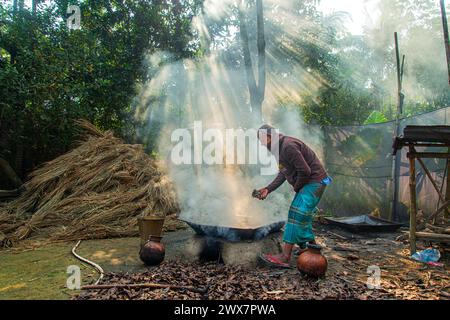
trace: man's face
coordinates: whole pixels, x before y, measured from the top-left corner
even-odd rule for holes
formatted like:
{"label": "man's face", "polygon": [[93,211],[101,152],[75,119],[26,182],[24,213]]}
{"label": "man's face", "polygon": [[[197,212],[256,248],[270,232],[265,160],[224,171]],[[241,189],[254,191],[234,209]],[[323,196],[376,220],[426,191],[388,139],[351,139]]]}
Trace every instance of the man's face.
{"label": "man's face", "polygon": [[258,139],[260,140],[261,144],[270,149],[271,143],[271,136],[269,135],[267,135],[267,133],[263,131],[260,131],[258,134]]}

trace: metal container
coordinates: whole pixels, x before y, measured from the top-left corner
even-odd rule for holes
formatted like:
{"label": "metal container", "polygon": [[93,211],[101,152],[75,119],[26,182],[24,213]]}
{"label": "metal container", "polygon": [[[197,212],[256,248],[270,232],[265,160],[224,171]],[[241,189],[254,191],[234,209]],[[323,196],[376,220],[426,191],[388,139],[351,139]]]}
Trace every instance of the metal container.
{"label": "metal container", "polygon": [[187,223],[198,235],[224,239],[231,242],[248,241],[260,240],[272,233],[277,232],[285,225],[285,221],[276,222],[271,224],[257,227],[249,228],[241,228],[220,226],[204,225],[181,219],[183,221]]}
{"label": "metal container", "polygon": [[139,233],[140,235],[141,240],[140,242],[142,247],[149,239],[151,237],[149,236],[162,237],[162,234],[164,222],[165,218],[158,217],[152,216],[144,216],[146,217],[142,217],[138,218]]}
{"label": "metal container", "polygon": [[402,224],[389,221],[384,219],[378,218],[368,215],[362,215],[358,216],[351,217],[331,218],[325,218],[323,219],[332,225],[335,225],[353,232],[394,232],[402,226]]}

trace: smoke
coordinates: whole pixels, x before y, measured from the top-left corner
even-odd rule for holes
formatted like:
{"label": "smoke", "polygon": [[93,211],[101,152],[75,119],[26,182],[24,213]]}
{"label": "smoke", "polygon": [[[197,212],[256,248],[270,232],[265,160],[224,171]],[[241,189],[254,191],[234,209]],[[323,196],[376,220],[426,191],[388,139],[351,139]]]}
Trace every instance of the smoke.
{"label": "smoke", "polygon": [[[446,60],[439,1],[427,0],[406,2],[386,0],[376,0],[376,7],[377,14],[370,17],[370,13],[366,14],[368,22],[362,40],[366,46],[369,53],[366,61],[362,61],[354,69],[373,77],[373,85],[381,91],[390,99],[389,103],[395,107],[397,86],[394,43],[394,32],[398,32],[399,39],[400,59],[405,54],[405,59],[403,83],[403,91],[406,97],[405,101],[407,113],[421,112],[425,110],[414,110],[415,106],[430,104],[428,110],[446,106],[450,98],[448,87],[448,82]],[[443,103],[440,105],[432,105],[435,103]],[[450,8],[447,2],[447,11]]]}
{"label": "smoke", "polygon": [[[173,131],[184,127],[192,134],[194,121],[200,121],[205,129],[216,129],[223,133],[226,129],[256,129],[262,124],[251,114],[246,76],[240,52],[239,30],[235,26],[227,27],[224,33],[212,35],[222,21],[236,15],[234,0],[206,0],[202,14],[192,19],[192,27],[208,50],[203,56],[193,59],[176,60],[167,51],[148,54],[144,62],[150,80],[139,87],[140,92],[135,101],[135,118],[143,125],[138,133],[166,162],[175,185],[181,207],[180,218],[197,224],[241,228],[257,228],[286,219],[290,203],[294,194],[291,186],[286,183],[264,201],[257,200],[251,197],[252,190],[267,186],[276,175],[261,175],[261,165],[213,164],[174,164],[171,157],[175,143],[171,139]],[[335,52],[337,59],[347,59],[345,74],[361,91],[373,93],[373,101],[381,101],[375,96],[382,95],[382,103],[391,108],[396,105],[396,82],[393,31],[399,31],[401,52],[406,55],[404,90],[408,102],[434,99],[441,88],[447,88],[444,51],[438,5],[432,0],[411,3],[405,12],[405,2],[386,0],[368,0],[372,9],[368,12],[363,35],[353,37],[354,42],[341,50],[332,47],[325,37],[302,38],[310,34],[307,29],[315,26],[307,19],[299,18],[297,2],[285,1],[264,1],[267,45],[267,79],[263,113],[264,121],[278,127],[283,134],[297,137],[310,146],[323,161],[324,155],[324,136],[320,127],[305,123],[298,109],[305,103],[304,97],[319,97],[321,88],[331,85],[317,73],[303,66],[294,57],[303,57],[302,44],[312,40],[315,46]],[[249,30],[254,33],[254,8],[247,11]],[[252,59],[255,63],[255,38],[253,33],[251,40]],[[191,141],[183,141],[193,153],[195,141],[193,136]],[[253,155],[251,149],[237,151],[246,153],[246,159]],[[382,105],[374,105],[374,109],[382,109]],[[202,141],[203,148],[211,143]]]}
{"label": "smoke", "polygon": [[[213,128],[223,132],[227,129],[256,129],[262,124],[255,120],[248,104],[248,92],[245,71],[229,61],[218,50],[200,58],[174,61],[169,53],[158,52],[148,56],[144,64],[148,71],[150,81],[140,87],[140,93],[136,98],[135,118],[143,124],[143,129],[138,133],[151,141],[156,140],[159,155],[167,163],[171,177],[174,182],[181,206],[180,218],[197,224],[241,228],[257,228],[287,219],[288,209],[294,193],[291,186],[286,183],[264,201],[258,200],[251,196],[253,190],[265,187],[274,179],[276,172],[271,176],[261,175],[261,164],[191,164],[175,165],[172,160],[172,153],[175,143],[171,139],[173,131],[185,127],[191,134],[194,121],[200,121],[205,130]],[[286,109],[282,114],[275,114],[281,96],[298,97],[298,92],[305,89],[314,92],[320,85],[321,81],[297,65],[293,71],[296,75],[281,83],[276,75],[268,74],[264,107],[265,121],[271,122],[284,133],[298,137],[313,147],[320,156],[321,152],[321,131],[305,125],[298,112]],[[229,7],[234,2],[207,1],[203,15],[193,20],[193,26],[203,38],[209,38],[207,21],[215,21],[230,13]],[[247,148],[236,150],[237,154],[244,151],[246,160],[255,155],[250,143],[259,143],[254,140],[246,144]],[[195,136],[191,141],[183,141],[190,150],[194,152]],[[203,141],[203,147],[209,144]],[[267,231],[263,227],[262,234]]]}
{"label": "smoke", "polygon": [[[176,60],[167,52],[151,53],[145,61],[150,81],[140,86],[140,93],[136,100],[135,116],[143,125],[143,130],[139,133],[150,141],[154,141],[160,157],[166,162],[175,185],[181,206],[181,218],[199,224],[229,227],[241,227],[256,228],[286,219],[289,206],[294,194],[291,186],[286,183],[262,202],[251,197],[252,190],[267,186],[275,176],[260,175],[261,165],[213,164],[194,164],[174,165],[171,156],[175,143],[170,139],[175,129],[186,128],[192,133],[193,121],[200,121],[205,130],[213,128],[223,132],[227,129],[254,129],[262,125],[250,111],[246,73],[239,58],[240,43],[237,28],[228,28],[218,42],[210,45],[210,50],[203,56],[193,59]],[[446,85],[443,42],[440,37],[439,8],[427,0],[422,3],[429,9],[411,7],[408,14],[401,12],[398,1],[378,0],[377,13],[370,18],[361,37],[362,46],[349,46],[348,51],[340,51],[336,55],[346,55],[353,60],[348,71],[350,81],[364,82],[371,77],[371,82],[365,87],[376,86],[393,98],[395,104],[396,84],[393,48],[393,31],[399,31],[401,52],[406,54],[404,82],[405,92],[412,99],[427,99],[435,94],[433,86]],[[317,74],[290,58],[290,54],[300,54],[292,41],[301,34],[297,31],[310,22],[298,19],[291,1],[265,1],[265,14],[267,25],[267,75],[266,92],[263,108],[264,121],[272,124],[285,134],[300,138],[307,144],[323,159],[324,136],[320,127],[305,123],[299,111],[304,94],[313,97],[319,96],[319,90],[328,83]],[[211,25],[235,14],[232,8],[236,1],[207,0],[202,15],[194,17],[192,26],[205,42],[214,42],[211,32]],[[270,32],[280,32],[273,25],[281,28],[288,41],[283,51],[273,47],[279,44]],[[317,43],[318,47],[330,48],[328,43]],[[255,51],[255,40],[253,36],[250,50]],[[251,156],[251,149],[244,151],[247,158]],[[194,137],[189,146],[193,149]],[[202,141],[204,148],[209,142]],[[249,31],[253,27],[249,20]],[[226,48],[220,48],[220,41]],[[423,23],[431,27],[423,27]]]}

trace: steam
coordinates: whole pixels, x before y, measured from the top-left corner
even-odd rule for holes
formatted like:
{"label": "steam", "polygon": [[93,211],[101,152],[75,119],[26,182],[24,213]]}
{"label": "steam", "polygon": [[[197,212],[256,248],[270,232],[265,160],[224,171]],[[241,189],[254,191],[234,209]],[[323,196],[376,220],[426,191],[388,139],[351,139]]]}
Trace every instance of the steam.
{"label": "steam", "polygon": [[[260,174],[261,165],[232,165],[228,164],[210,165],[176,165],[170,160],[174,144],[170,139],[173,131],[180,128],[192,129],[193,121],[201,121],[205,128],[214,128],[223,131],[227,129],[256,129],[262,124],[255,120],[248,105],[248,92],[245,72],[240,68],[233,67],[222,58],[218,51],[196,60],[187,59],[170,63],[171,57],[169,53],[158,52],[148,56],[145,62],[151,80],[140,88],[140,94],[136,99],[135,117],[143,123],[144,130],[139,134],[153,138],[157,137],[159,154],[167,163],[171,177],[174,181],[181,206],[180,218],[198,224],[242,228],[258,228],[277,222],[286,220],[290,203],[294,194],[291,186],[286,183],[263,202],[251,197],[252,190],[265,187],[274,179],[276,171],[273,176],[264,176]],[[282,83],[274,76],[268,75],[264,108],[267,122],[273,122],[281,132],[299,137],[309,144],[321,155],[321,133],[306,126],[295,109],[287,110],[281,115],[274,115],[273,111],[279,102],[280,95],[285,96],[298,97],[299,90],[315,91],[322,82],[298,66],[294,70],[297,75]],[[193,24],[203,37],[208,38],[208,29],[205,23],[229,13],[228,6],[233,2],[207,1],[205,13],[194,20]],[[252,148],[237,152],[246,152],[247,159]],[[266,229],[262,228],[260,232],[265,233]],[[214,5],[223,7],[214,9]]]}
{"label": "steam", "polygon": [[[259,127],[260,123],[255,123],[245,104],[246,81],[240,71],[227,69],[217,57],[211,56],[201,61],[186,60],[164,66],[145,88],[140,101],[143,109],[148,101],[154,105],[161,103],[153,101],[159,92],[164,91],[164,109],[180,110],[179,117],[168,114],[162,119],[164,123],[159,140],[159,151],[162,157],[167,160],[171,176],[175,184],[181,207],[180,218],[198,224],[243,228],[256,228],[287,219],[287,212],[293,196],[292,187],[287,184],[269,196],[267,200],[261,201],[251,197],[252,190],[267,186],[275,176],[261,176],[260,171],[261,165],[235,165],[231,164],[207,165],[174,165],[170,158],[175,143],[170,140],[173,130],[181,128],[189,129],[192,134],[190,145],[194,145],[193,121],[201,121],[205,129],[214,128],[222,132],[226,129],[246,129]],[[298,113],[293,110],[286,110],[276,118],[274,124],[284,133],[299,137],[316,149],[319,155],[321,154],[321,141],[320,130],[305,125]],[[154,123],[157,111],[153,110],[146,118],[150,127]],[[251,148],[248,144],[246,150],[235,150],[239,152],[246,152],[246,159],[250,157]],[[155,57],[150,57],[156,61]]]}
{"label": "steam", "polygon": [[[201,121],[206,128],[215,128],[223,131],[228,128],[240,129],[257,128],[262,124],[255,120],[248,105],[248,92],[245,72],[242,67],[242,62],[231,61],[217,46],[211,45],[213,51],[200,58],[175,61],[167,52],[156,52],[146,58],[145,63],[151,80],[140,87],[140,94],[136,99],[135,117],[143,124],[143,130],[138,134],[156,142],[160,157],[167,162],[176,187],[181,206],[180,218],[199,224],[229,227],[258,227],[286,219],[289,205],[293,196],[292,188],[286,183],[263,202],[251,197],[252,190],[267,186],[275,176],[261,176],[258,165],[174,165],[171,160],[171,152],[174,144],[170,139],[173,131],[180,128],[190,129],[195,121]],[[436,73],[431,72],[426,75],[438,84],[446,84],[445,76],[438,80],[445,71],[443,46],[435,29],[422,31],[408,19],[399,19],[395,14],[397,9],[395,1],[378,1],[380,14],[370,18],[363,39],[364,45],[373,51],[367,61],[353,62],[352,81],[364,82],[367,73],[379,75],[379,81],[373,79],[366,87],[374,84],[389,94],[395,105],[395,74],[386,72],[385,65],[393,62],[393,56],[387,56],[392,49],[394,31],[402,32],[401,50],[408,54],[404,84],[406,93],[414,93],[414,99],[427,99],[433,93],[414,78],[413,68],[425,65]],[[266,95],[263,107],[264,121],[276,126],[283,133],[297,137],[305,142],[323,159],[323,137],[320,128],[305,124],[298,111],[303,92],[313,97],[327,82],[316,74],[289,59],[285,54],[297,49],[288,47],[280,51],[270,46],[271,34],[266,34],[268,42],[267,62],[268,66]],[[309,23],[300,20],[292,14],[293,1],[280,1],[265,1],[265,17],[268,22],[281,28],[289,42],[299,37],[298,30]],[[234,1],[207,0],[202,15],[193,19],[192,26],[204,43],[214,41],[209,33],[209,25],[233,14]],[[230,28],[221,40],[235,50],[239,50],[240,44],[236,36],[237,30]],[[393,11],[394,16],[386,18],[385,12]],[[431,50],[420,50],[425,43]],[[316,44],[328,48],[329,44],[325,43]],[[269,72],[275,65],[277,73]],[[231,45],[227,41],[237,42]]]}

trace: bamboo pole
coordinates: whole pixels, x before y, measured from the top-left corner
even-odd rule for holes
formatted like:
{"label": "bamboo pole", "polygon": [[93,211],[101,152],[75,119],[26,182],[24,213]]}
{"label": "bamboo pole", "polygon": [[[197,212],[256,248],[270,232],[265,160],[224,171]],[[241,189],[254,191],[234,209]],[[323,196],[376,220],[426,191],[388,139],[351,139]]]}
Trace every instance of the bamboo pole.
{"label": "bamboo pole", "polygon": [[410,180],[409,184],[410,190],[410,232],[409,237],[411,254],[414,254],[416,251],[416,216],[417,212],[416,201],[416,176],[415,163],[414,148],[410,146],[410,152],[408,156],[410,165]]}
{"label": "bamboo pole", "polygon": [[[442,181],[440,189],[440,192],[443,193],[443,189],[446,181],[445,177],[447,176],[448,169],[447,167],[449,159],[448,161],[447,159],[446,164],[444,170]],[[438,199],[437,206],[436,205],[436,210],[438,210],[440,203],[440,199]],[[436,218],[434,218],[432,222],[434,225],[436,222]],[[448,152],[450,155],[450,149],[449,147]]]}
{"label": "bamboo pole", "polygon": [[445,202],[445,198],[444,196],[439,189],[439,187],[435,181],[434,180],[430,172],[424,163],[422,159],[418,158],[417,159],[418,161],[421,166],[430,180],[434,188],[438,194],[441,201]]}
{"label": "bamboo pole", "polygon": [[[397,74],[398,96],[396,118],[394,132],[394,139],[399,136],[400,132],[400,119],[402,114],[403,108],[403,102],[404,98],[402,84],[403,70],[405,58],[404,54],[401,63],[400,61],[400,56],[398,38],[398,34],[397,32],[394,33],[395,49],[396,56]],[[399,180],[401,160],[401,155],[402,153],[400,149],[393,157],[392,180],[393,193],[392,200],[391,211],[389,216],[389,220],[394,220],[397,218],[399,191]]]}
{"label": "bamboo pole", "polygon": [[450,206],[450,200],[448,200],[440,207],[436,210],[436,212],[431,215],[424,220],[424,222],[416,229],[420,229],[425,227],[427,223],[436,217],[449,206]]}
{"label": "bamboo pole", "polygon": [[444,234],[435,233],[423,232],[417,232],[416,237],[417,235],[417,238],[425,239],[430,241],[441,242],[450,242],[450,235]]}
{"label": "bamboo pole", "polygon": [[[447,161],[447,174],[446,189],[445,201],[450,201],[450,161],[448,158]],[[449,218],[450,216],[450,205],[446,212],[445,217],[445,218]],[[449,149],[449,154],[450,152],[450,147]]]}
{"label": "bamboo pole", "polygon": [[414,156],[418,158],[427,158],[446,159],[450,159],[450,154],[448,153],[441,153],[423,152],[414,152]]}
{"label": "bamboo pole", "polygon": [[[438,194],[439,198],[438,203],[441,201],[445,203],[446,200],[444,196],[440,190],[439,191],[439,187],[433,178],[427,167],[425,165],[422,159],[418,158],[417,159],[423,169],[430,180],[434,188]],[[446,215],[450,212],[447,209],[445,215],[448,216]]]}
{"label": "bamboo pole", "polygon": [[445,3],[445,0],[440,0],[440,4],[441,10],[443,29],[444,37],[444,43],[446,52],[447,62],[448,76],[449,86],[450,84],[450,46],[449,33],[447,19]]}

